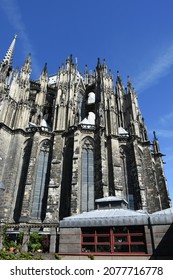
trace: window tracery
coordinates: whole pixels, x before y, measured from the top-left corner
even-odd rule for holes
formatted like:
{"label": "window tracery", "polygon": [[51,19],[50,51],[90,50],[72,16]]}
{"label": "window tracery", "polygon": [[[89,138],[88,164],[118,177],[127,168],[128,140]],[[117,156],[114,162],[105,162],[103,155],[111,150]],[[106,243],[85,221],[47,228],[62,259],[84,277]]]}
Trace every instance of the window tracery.
{"label": "window tracery", "polygon": [[37,172],[35,186],[33,198],[32,209],[32,214],[31,212],[32,218],[38,218],[36,219],[42,218],[42,212],[46,209],[43,209],[44,197],[46,195],[48,184],[48,167],[49,163],[50,147],[51,149],[49,141],[44,141],[40,149],[40,151],[38,161]]}
{"label": "window tracery", "polygon": [[82,177],[81,190],[82,188],[81,195],[81,208],[82,212],[85,211],[89,211],[94,209],[94,149],[93,144],[88,138],[84,143],[82,147]]}

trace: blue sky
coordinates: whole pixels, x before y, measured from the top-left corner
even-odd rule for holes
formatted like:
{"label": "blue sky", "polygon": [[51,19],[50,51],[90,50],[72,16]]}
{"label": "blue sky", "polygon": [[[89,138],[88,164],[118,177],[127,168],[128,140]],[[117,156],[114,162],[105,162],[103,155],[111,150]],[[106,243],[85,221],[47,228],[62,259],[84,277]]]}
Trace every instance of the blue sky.
{"label": "blue sky", "polygon": [[66,58],[71,54],[78,58],[79,70],[83,73],[86,63],[89,69],[94,70],[99,56],[103,61],[104,57],[115,78],[118,70],[126,87],[127,77],[129,75],[137,93],[140,106],[143,115],[148,129],[150,139],[152,139],[152,133],[155,129],[159,141],[162,153],[167,155],[163,158],[166,163],[164,166],[170,194],[173,200],[173,91],[172,87],[173,75],[173,18],[172,14],[173,8],[173,0],[102,0],[32,0],[28,1],[18,0],[0,0],[0,59],[2,59],[16,32],[18,35],[14,59],[14,67],[21,67],[28,53],[31,53],[33,66],[32,77],[34,79],[38,78],[46,61],[48,64],[48,70],[50,75],[56,73],[60,65],[65,62]]}

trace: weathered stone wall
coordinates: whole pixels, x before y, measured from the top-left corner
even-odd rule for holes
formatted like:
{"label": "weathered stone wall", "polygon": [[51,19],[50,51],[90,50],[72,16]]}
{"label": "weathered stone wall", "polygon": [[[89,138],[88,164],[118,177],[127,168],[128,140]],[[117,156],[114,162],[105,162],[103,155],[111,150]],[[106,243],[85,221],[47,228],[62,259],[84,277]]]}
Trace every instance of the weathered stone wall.
{"label": "weathered stone wall", "polygon": [[144,170],[145,174],[144,183],[146,188],[146,192],[147,198],[146,197],[147,203],[147,209],[150,213],[161,210],[161,208],[158,193],[157,183],[153,167],[151,152],[149,147],[148,146],[144,146],[143,150],[144,156]]}
{"label": "weathered stone wall", "polygon": [[6,132],[7,133],[2,133],[1,136],[1,141],[5,140],[3,146],[2,144],[3,152],[3,157],[4,157],[2,169],[2,173],[1,175],[4,186],[5,187],[4,192],[2,204],[3,206],[2,214],[4,221],[13,221],[13,213],[15,205],[16,198],[20,175],[23,150],[24,145],[23,144],[25,140],[25,136],[19,132],[19,133],[15,134],[10,131]]}
{"label": "weathered stone wall", "polygon": [[61,193],[62,170],[63,157],[64,141],[64,140],[61,134],[62,133],[56,133],[55,137],[54,135],[53,152],[52,156],[51,169],[50,178],[48,192],[47,208],[46,215],[46,221],[53,222],[58,222],[59,220],[60,197]]}
{"label": "weathered stone wall", "polygon": [[161,208],[164,209],[169,208],[170,206],[170,198],[168,192],[168,188],[166,182],[165,175],[164,175],[162,159],[161,160],[160,156],[156,155],[155,158],[155,166],[156,178],[158,187],[158,191],[160,198]]}
{"label": "weathered stone wall", "polygon": [[109,173],[109,194],[115,196],[123,197],[123,184],[121,176],[122,172],[123,166],[121,166],[120,153],[120,144],[117,138],[111,138],[107,140],[108,156],[108,162],[107,162]]}
{"label": "weathered stone wall", "polygon": [[72,166],[72,173],[71,192],[71,215],[74,215],[80,213],[80,206],[81,206],[80,202],[81,176],[81,145],[82,137],[81,132],[82,131],[78,130],[74,132],[74,146],[73,150],[74,150],[72,157],[73,155]]}

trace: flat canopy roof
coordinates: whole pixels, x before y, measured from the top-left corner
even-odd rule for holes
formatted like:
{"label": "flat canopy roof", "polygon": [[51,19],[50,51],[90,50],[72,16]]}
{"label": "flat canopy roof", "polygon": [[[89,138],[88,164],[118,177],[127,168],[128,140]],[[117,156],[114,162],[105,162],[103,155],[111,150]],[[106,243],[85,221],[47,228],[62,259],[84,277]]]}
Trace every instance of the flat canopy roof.
{"label": "flat canopy roof", "polygon": [[164,210],[156,212],[152,214],[148,214],[147,212],[141,210],[137,211],[126,209],[111,209],[99,210],[95,210],[88,212],[84,212],[81,214],[68,217],[64,218],[60,223],[60,228],[69,227],[98,227],[109,226],[140,225],[148,225],[149,223],[153,225],[162,224],[169,224],[173,223],[173,208],[169,208]]}

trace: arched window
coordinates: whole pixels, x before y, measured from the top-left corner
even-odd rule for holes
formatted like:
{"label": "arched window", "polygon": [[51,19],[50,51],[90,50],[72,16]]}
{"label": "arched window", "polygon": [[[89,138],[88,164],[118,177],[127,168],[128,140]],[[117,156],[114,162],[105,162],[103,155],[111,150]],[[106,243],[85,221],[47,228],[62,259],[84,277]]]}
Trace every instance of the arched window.
{"label": "arched window", "polygon": [[132,167],[131,166],[130,155],[127,148],[128,147],[122,146],[120,148],[120,152],[121,158],[120,156],[121,163],[122,177],[123,189],[123,193],[125,197],[128,202],[128,207],[131,209],[135,209],[134,200],[134,183],[132,177],[133,175],[131,171]]}
{"label": "arched window", "polygon": [[25,186],[27,178],[28,171],[30,159],[32,146],[33,141],[34,140],[30,139],[26,141],[25,146],[23,153],[23,161],[22,166],[19,183],[17,196],[14,210],[14,214],[13,219],[14,217],[15,222],[19,222],[20,218],[21,218],[21,214],[23,202],[25,189]]}
{"label": "arched window", "polygon": [[94,104],[95,102],[95,93],[93,92],[89,92],[88,97],[88,104]]}
{"label": "arched window", "polygon": [[81,211],[89,211],[94,209],[94,154],[93,145],[92,143],[88,138],[84,143],[82,147],[82,169],[81,188]]}
{"label": "arched window", "polygon": [[37,219],[41,218],[43,220],[45,215],[46,209],[46,204],[48,187],[49,177],[50,153],[51,147],[49,141],[44,141],[41,147],[38,160],[37,172],[35,186],[33,198],[32,211],[31,215],[32,217]]}
{"label": "arched window", "polygon": [[79,93],[78,98],[78,113],[79,111],[78,121],[81,122],[86,116],[86,112],[85,105],[86,101],[85,96],[81,93]]}
{"label": "arched window", "polygon": [[64,219],[63,218],[71,215],[71,186],[72,182],[73,156],[74,140],[75,139],[71,138],[67,140],[64,150],[63,170],[62,177],[61,191],[60,206],[60,214],[59,212],[60,219]]}

